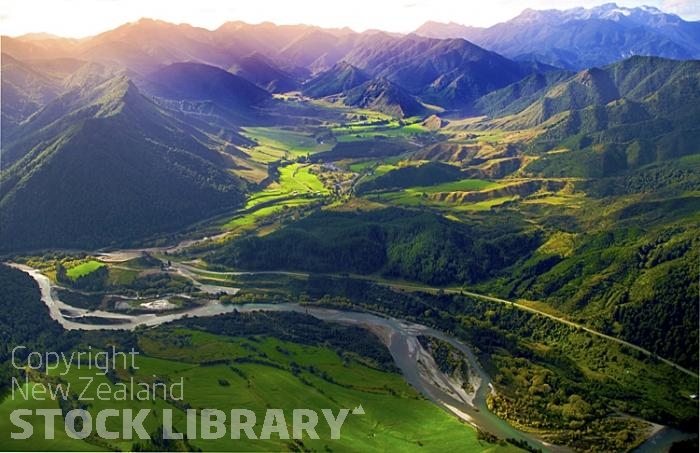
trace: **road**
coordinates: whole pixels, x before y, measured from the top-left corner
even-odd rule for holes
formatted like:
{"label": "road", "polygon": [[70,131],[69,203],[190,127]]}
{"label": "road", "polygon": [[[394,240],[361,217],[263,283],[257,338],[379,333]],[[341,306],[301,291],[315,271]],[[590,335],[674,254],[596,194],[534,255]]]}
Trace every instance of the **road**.
{"label": "road", "polygon": [[[547,318],[574,328],[582,330],[599,337],[633,349],[646,355],[653,357],[674,368],[696,379],[700,377],[697,373],[687,369],[667,359],[663,358],[644,348],[629,342],[601,332],[586,326],[517,302],[479,293],[458,289],[453,289],[422,285],[395,282],[371,276],[357,275],[352,275],[351,278],[361,279],[392,288],[403,290],[429,292],[434,293],[440,291],[449,294],[460,294],[483,300],[503,304]],[[213,274],[234,276],[272,274],[300,277],[310,277],[310,273],[278,271],[254,272],[217,272],[205,271]],[[185,268],[190,272],[197,273],[197,268],[180,263],[178,268]],[[335,274],[326,274],[332,278],[346,278]]]}
{"label": "road", "polygon": [[[570,451],[563,447],[549,444],[528,433],[519,431],[489,411],[486,403],[489,392],[494,391],[489,377],[481,366],[470,347],[445,333],[423,325],[367,312],[354,312],[303,306],[296,304],[258,304],[224,305],[215,301],[180,313],[130,315],[80,309],[65,304],[56,297],[49,279],[38,271],[27,266],[10,264],[30,275],[39,284],[42,300],[49,309],[52,318],[57,320],[64,328],[71,330],[132,330],[139,326],[155,326],[186,317],[214,316],[235,311],[245,312],[260,311],[289,311],[302,312],[323,320],[345,324],[357,325],[374,332],[387,347],[406,380],[427,398],[443,409],[472,425],[503,438],[512,438],[524,440],[532,446],[548,451],[559,452]],[[460,383],[440,372],[431,355],[418,341],[419,336],[433,337],[447,342],[460,351],[468,362],[472,375],[470,382],[475,390],[467,395]],[[578,324],[522,304],[491,296],[466,291],[400,283],[365,277],[363,278],[397,289],[434,292],[442,290],[446,293],[459,294],[503,304],[546,317],[574,328],[579,328],[605,339],[625,345],[646,354],[652,354],[645,349]],[[660,446],[668,446],[671,442],[688,438],[691,434],[664,427],[639,447],[639,452],[655,451]],[[197,269],[182,263],[174,263],[174,271],[197,282]],[[279,274],[298,276],[309,276],[305,273],[293,272],[206,272],[210,274],[233,275]],[[661,359],[666,363],[693,376],[697,375],[671,362]],[[79,322],[84,315],[93,319],[89,324]],[[100,318],[104,318],[106,323],[98,324]]]}
{"label": "road", "polygon": [[[553,452],[569,452],[569,449],[547,443],[530,434],[519,431],[489,411],[487,405],[487,397],[493,390],[489,377],[468,345],[440,331],[420,324],[364,312],[354,312],[290,304],[256,304],[224,305],[216,301],[183,312],[158,315],[152,314],[129,315],[112,313],[98,310],[90,311],[67,305],[58,298],[49,278],[29,266],[8,263],[13,267],[28,273],[39,285],[42,300],[49,309],[51,317],[68,330],[133,330],[140,326],[155,326],[186,317],[205,317],[234,312],[273,311],[289,311],[303,313],[325,321],[362,327],[376,334],[388,349],[407,382],[432,402],[471,425],[500,437],[522,440],[534,447]],[[431,355],[420,343],[418,336],[434,337],[449,343],[462,353],[469,366],[473,390],[469,393],[462,388],[462,382],[442,373]],[[196,274],[180,268],[178,272],[196,281]],[[82,317],[90,317],[90,323],[80,322]]]}

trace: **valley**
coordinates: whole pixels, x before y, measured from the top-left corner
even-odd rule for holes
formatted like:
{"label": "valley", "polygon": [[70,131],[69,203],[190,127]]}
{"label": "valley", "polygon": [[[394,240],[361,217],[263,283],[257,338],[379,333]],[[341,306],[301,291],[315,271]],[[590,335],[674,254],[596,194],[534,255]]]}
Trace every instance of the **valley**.
{"label": "valley", "polygon": [[[5,338],[0,353],[0,450],[329,451],[558,451],[595,452],[660,451],[696,443],[698,426],[700,191],[700,70],[693,23],[649,7],[526,11],[508,23],[482,28],[430,23],[409,34],[230,21],[213,30],[145,18],[83,40],[2,36],[2,167],[0,171],[0,330]],[[128,408],[127,402],[81,402],[77,396],[39,401],[14,399],[11,382],[69,384],[82,391],[86,370],[12,367],[13,344],[67,353],[115,346],[139,350],[139,370],[122,367],[97,379],[111,390],[127,382],[186,382],[185,401],[162,397],[132,405],[153,410],[144,423],[151,440],[91,436],[79,441],[59,428],[55,438],[29,443],[10,438],[10,414],[18,408],[87,409]],[[188,410],[250,408],[260,421],[273,406],[290,411],[304,404],[315,409],[364,407],[364,415],[349,415],[341,440],[330,440],[327,430],[299,439],[273,435],[270,440],[165,438],[162,409],[172,409],[177,433],[189,431]],[[598,34],[626,37],[645,32],[637,41],[597,43]],[[558,21],[583,27],[566,43]],[[573,51],[567,47],[588,36],[597,49]],[[26,418],[41,434],[39,415]],[[116,415],[107,425],[122,426]]]}
{"label": "valley", "polygon": [[[96,310],[81,310],[66,304],[53,296],[55,290],[49,280],[38,272],[25,266],[17,267],[28,274],[38,283],[42,293],[42,300],[49,309],[52,317],[68,330],[132,330],[140,326],[159,326],[181,319],[215,316],[227,313],[296,312],[328,322],[357,326],[370,330],[381,338],[408,383],[436,404],[464,421],[500,438],[516,439],[550,451],[560,451],[552,445],[516,430],[493,415],[487,405],[487,396],[494,391],[491,379],[483,369],[471,349],[456,338],[447,336],[442,332],[417,324],[368,313],[319,308],[307,304],[303,305],[284,303],[261,304],[251,303],[224,304],[212,302],[204,306],[172,315],[166,314],[118,314]],[[417,343],[419,338],[433,337],[450,343],[464,354],[463,360],[468,360],[468,368],[475,374],[476,392],[468,399],[458,395],[462,388],[456,387],[448,390],[438,379],[450,380],[436,369],[429,374],[424,371],[425,360],[433,361],[432,356]],[[176,265],[171,268],[177,273],[187,277],[197,284],[195,276],[204,278],[208,281],[233,274],[201,271],[186,265]],[[581,329],[572,323],[519,304],[490,297],[459,291],[464,295],[511,306],[538,314]],[[383,282],[386,286],[414,291],[436,291],[439,289]],[[669,438],[678,439],[678,431],[666,428],[664,431]],[[697,375],[670,362],[666,363],[697,379]],[[588,329],[582,328],[609,341],[620,341]],[[115,255],[135,256],[139,251],[115,252]],[[183,351],[189,358],[192,353]],[[657,435],[656,441],[663,442]],[[637,349],[634,345],[624,345]],[[169,352],[165,357],[173,357]],[[643,353],[652,356],[647,350]]]}

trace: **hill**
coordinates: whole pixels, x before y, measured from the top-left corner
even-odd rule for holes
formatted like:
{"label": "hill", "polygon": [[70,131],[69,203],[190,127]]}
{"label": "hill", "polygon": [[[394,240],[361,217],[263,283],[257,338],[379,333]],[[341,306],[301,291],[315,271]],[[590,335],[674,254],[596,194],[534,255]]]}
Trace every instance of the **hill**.
{"label": "hill", "polygon": [[341,94],[366,82],[370,79],[365,73],[349,63],[343,61],[338,63],[331,68],[318,74],[308,81],[304,83],[302,90],[303,94],[313,97],[324,97],[336,94]]}
{"label": "hill", "polygon": [[544,133],[535,140],[535,148],[544,150],[564,147],[572,152],[545,156],[528,169],[538,174],[584,176],[594,177],[614,174],[658,161],[666,160],[697,152],[697,140],[700,135],[696,120],[700,115],[700,61],[679,62],[649,57],[636,57],[599,70],[584,71],[546,91],[543,97],[519,113],[504,120],[501,126],[519,128],[537,125],[544,128]]}
{"label": "hill", "polygon": [[140,74],[149,74],[164,65],[186,61],[212,65],[224,68],[229,67],[233,61],[231,53],[224,51],[215,43],[209,30],[184,24],[173,24],[163,21],[144,18],[132,23],[128,23],[80,42],[78,47],[74,52],[74,56],[85,60],[98,62],[108,66],[125,67]]}
{"label": "hill", "polygon": [[3,169],[0,189],[0,232],[3,250],[21,250],[54,247],[72,247],[93,248],[147,237],[153,234],[171,231],[241,203],[243,184],[223,168],[227,162],[221,155],[203,146],[186,126],[166,114],[142,95],[127,78],[118,77],[96,87],[87,93],[71,92],[50,103],[21,130],[29,137],[9,145],[21,148],[30,147],[13,165]]}
{"label": "hill", "polygon": [[382,112],[398,118],[402,118],[420,115],[424,113],[426,109],[417,99],[401,88],[385,79],[374,79],[350,90],[345,93],[344,101],[346,105],[370,109]]}
{"label": "hill", "polygon": [[361,180],[356,186],[355,191],[358,194],[362,194],[376,190],[383,190],[402,189],[417,186],[428,186],[458,180],[464,176],[458,167],[440,162],[427,162],[417,166],[407,166],[393,170],[381,175]]}
{"label": "hill", "polygon": [[523,227],[509,226],[506,234],[495,225],[483,229],[448,220],[439,215],[394,208],[362,212],[319,211],[264,237],[250,237],[232,242],[214,252],[206,261],[242,269],[259,270],[300,270],[314,272],[346,272],[368,274],[379,272],[387,276],[415,280],[432,284],[469,283],[482,280],[513,263],[539,246],[538,234]]}
{"label": "hill", "polygon": [[598,177],[617,173],[657,161],[670,159],[698,151],[695,142],[700,134],[697,125],[700,85],[700,61],[681,62],[653,57],[634,57],[599,69],[594,68],[566,77],[565,73],[557,74],[552,78],[531,77],[481,98],[477,103],[484,113],[504,116],[492,120],[491,126],[515,130],[537,127],[543,131],[532,143],[534,151],[562,149],[570,152],[545,155],[527,167],[536,174]]}
{"label": "hill", "polygon": [[1,82],[2,98],[2,124],[3,132],[9,131],[42,107],[48,102],[57,96],[61,89],[59,82],[38,71],[6,54],[2,54],[2,78]]}
{"label": "hill", "polygon": [[148,86],[150,93],[160,97],[177,100],[202,101],[209,101],[231,109],[249,109],[262,104],[271,98],[270,94],[250,81],[219,68],[202,64],[192,63],[174,63],[149,75],[147,78],[150,83]]}
{"label": "hill", "polygon": [[[114,70],[127,70],[135,82],[145,77],[149,82],[158,83],[152,75],[165,70],[172,73],[164,76],[179,78],[186,77],[170,66],[178,64],[204,65],[234,72],[263,88],[278,92],[297,88],[296,81],[312,79],[306,86],[307,96],[322,97],[341,92],[374,78],[386,79],[424,101],[451,109],[467,109],[476,98],[517,81],[530,74],[552,70],[547,66],[516,62],[461,39],[440,40],[413,35],[404,36],[375,31],[356,33],[348,29],[326,29],[308,26],[279,26],[268,23],[253,25],[231,21],[212,31],[183,24],[177,25],[146,18],[80,41],[47,38],[39,40],[28,37],[22,39],[3,37],[3,51],[19,61],[41,59],[70,58],[98,64]],[[168,87],[139,86],[143,89],[166,95]]]}
{"label": "hill", "polygon": [[282,93],[297,90],[301,84],[290,74],[279,68],[272,61],[260,54],[256,53],[238,60],[235,64],[229,68],[229,71],[245,79],[254,83],[266,91],[273,93]]}
{"label": "hill", "polygon": [[425,38],[414,35],[398,38],[388,38],[357,47],[344,58],[347,62],[361,69],[374,77],[384,78],[428,102],[451,108],[462,108],[469,107],[473,101],[493,90],[504,87],[519,80],[535,71],[531,65],[515,62],[461,39],[450,39],[442,40]]}
{"label": "hill", "polygon": [[482,97],[475,103],[475,107],[478,112],[484,114],[494,117],[517,113],[521,111],[536,101],[544,95],[545,90],[551,87],[557,83],[562,82],[573,76],[573,73],[566,71],[550,71],[552,72],[534,74],[504,88],[492,92]]}

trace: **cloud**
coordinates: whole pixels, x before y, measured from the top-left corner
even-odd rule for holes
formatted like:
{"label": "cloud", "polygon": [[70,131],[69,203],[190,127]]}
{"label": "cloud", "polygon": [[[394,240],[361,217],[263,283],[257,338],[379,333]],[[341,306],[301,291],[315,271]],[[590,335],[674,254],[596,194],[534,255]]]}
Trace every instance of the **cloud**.
{"label": "cloud", "polygon": [[687,20],[696,20],[700,19],[700,3],[696,0],[661,0],[659,6],[663,11],[675,13]]}

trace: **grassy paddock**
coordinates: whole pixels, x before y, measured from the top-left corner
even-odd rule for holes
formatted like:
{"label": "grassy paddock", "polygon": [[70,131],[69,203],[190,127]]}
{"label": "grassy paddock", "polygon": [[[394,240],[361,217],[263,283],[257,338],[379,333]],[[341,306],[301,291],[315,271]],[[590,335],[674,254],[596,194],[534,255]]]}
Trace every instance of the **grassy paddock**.
{"label": "grassy paddock", "polygon": [[[292,343],[266,337],[235,338],[178,328],[158,328],[142,334],[139,343],[143,353],[135,359],[138,369],[129,372],[120,368],[116,370],[116,378],[124,382],[132,378],[137,382],[183,382],[184,402],[193,409],[220,409],[229,415],[232,408],[246,408],[256,413],[255,433],[259,435],[267,408],[283,408],[291,435],[291,410],[298,408],[337,410],[362,405],[366,415],[348,415],[342,428],[340,440],[331,440],[329,429],[322,416],[316,430],[321,439],[302,438],[303,446],[312,450],[355,451],[434,451],[445,448],[472,451],[516,451],[511,447],[502,447],[480,442],[475,430],[423,399],[397,374],[377,370],[350,356],[341,356],[329,349]],[[103,409],[151,409],[143,425],[148,433],[154,432],[160,426],[162,409],[172,409],[175,430],[186,433],[186,418],[183,410],[159,397],[154,400],[132,401],[98,400],[96,389],[98,384],[109,386],[113,391],[117,388],[104,376],[96,375],[97,369],[72,367],[61,379],[79,394],[86,388],[86,377],[94,378],[82,397],[95,399],[87,404],[92,415]],[[210,451],[288,450],[292,440],[282,440],[275,434],[268,440],[231,440],[229,434],[217,440],[190,439],[190,446]],[[69,439],[62,426],[57,423],[57,439],[53,441],[36,440],[30,443],[9,443],[6,438],[13,426],[1,426],[0,447],[16,450],[100,450],[88,442]],[[5,400],[0,407],[0,424],[8,424],[10,411],[17,407],[57,407],[56,402]],[[102,447],[125,450],[134,448],[134,441],[120,438],[113,440],[100,440]],[[107,430],[121,432],[121,416],[107,418]],[[36,429],[43,428],[43,420],[31,419]]]}
{"label": "grassy paddock", "polygon": [[80,277],[87,275],[105,266],[105,264],[95,260],[91,260],[84,263],[78,265],[74,267],[67,269],[67,276],[73,280],[75,280]]}

